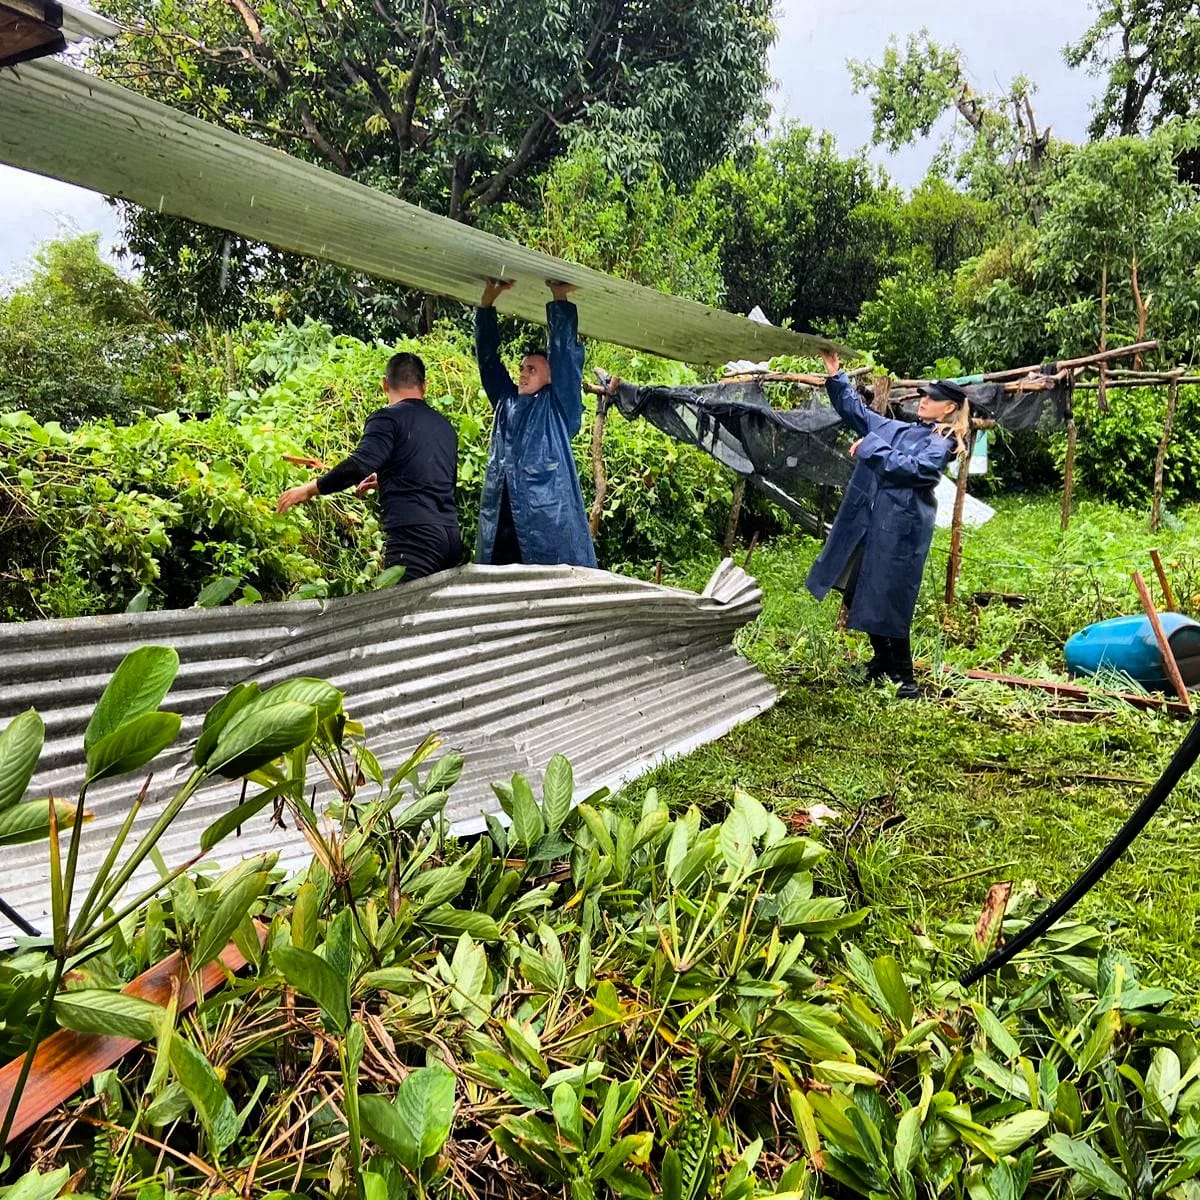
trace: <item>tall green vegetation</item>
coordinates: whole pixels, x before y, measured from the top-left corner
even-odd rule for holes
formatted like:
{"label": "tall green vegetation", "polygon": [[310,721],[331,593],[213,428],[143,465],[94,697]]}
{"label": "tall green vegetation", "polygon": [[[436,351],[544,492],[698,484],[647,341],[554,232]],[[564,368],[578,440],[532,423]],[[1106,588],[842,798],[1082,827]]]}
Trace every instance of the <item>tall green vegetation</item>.
{"label": "tall green vegetation", "polygon": [[123,277],[99,255],[97,234],[46,243],[36,252],[29,278],[0,297],[0,410],[21,408],[40,420],[54,419],[71,426],[100,417],[127,419],[140,409],[160,410],[177,405],[182,387],[179,337],[152,314],[143,290]]}

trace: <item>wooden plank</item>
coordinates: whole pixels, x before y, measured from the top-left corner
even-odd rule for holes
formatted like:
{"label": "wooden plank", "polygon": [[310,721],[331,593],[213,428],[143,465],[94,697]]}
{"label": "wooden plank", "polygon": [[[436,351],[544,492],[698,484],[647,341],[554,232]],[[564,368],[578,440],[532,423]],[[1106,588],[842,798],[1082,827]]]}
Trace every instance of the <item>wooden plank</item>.
{"label": "wooden plank", "polygon": [[1146,614],[1152,627],[1167,674],[1181,701],[1190,713],[1192,709],[1190,695],[1183,681],[1172,649],[1163,629],[1159,616],[1143,577],[1139,571],[1133,571],[1133,579]]}
{"label": "wooden plank", "polygon": [[824,337],[757,322],[553,257],[442,216],[196,118],[60,62],[44,59],[17,73],[0,73],[0,161],[309,257],[333,263],[471,305],[477,304],[487,276],[515,281],[496,304],[503,312],[541,323],[546,322],[547,278],[575,284],[581,334],[683,361],[719,364],[744,357],[758,362],[777,355],[810,355],[826,349],[853,355]]}
{"label": "wooden plank", "polygon": [[[8,1139],[10,1144],[87,1084],[98,1073],[110,1067],[142,1043],[131,1039],[58,1030],[40,1044],[35,1054],[32,1069],[24,1089]],[[165,1007],[175,986],[179,989],[179,1012],[183,1012],[197,1002],[190,976],[178,951],[133,980],[122,992]],[[233,944],[198,974],[201,998],[220,986],[226,980],[226,972],[236,972],[246,965],[246,959]],[[0,1114],[7,1112],[22,1065],[23,1056],[0,1068]],[[260,941],[265,938],[265,929],[256,926]]]}

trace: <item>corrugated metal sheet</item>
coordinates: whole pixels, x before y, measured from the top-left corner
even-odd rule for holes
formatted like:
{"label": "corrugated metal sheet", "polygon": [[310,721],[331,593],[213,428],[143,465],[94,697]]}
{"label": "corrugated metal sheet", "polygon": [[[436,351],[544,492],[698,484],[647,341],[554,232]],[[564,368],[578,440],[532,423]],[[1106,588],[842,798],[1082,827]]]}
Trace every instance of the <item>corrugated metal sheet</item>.
{"label": "corrugated metal sheet", "polygon": [[[465,567],[405,586],[336,600],[173,611],[0,625],[0,724],[32,705],[47,725],[47,744],[30,793],[74,797],[83,775],[82,734],[99,694],[126,652],[142,644],[172,644],[180,655],[181,669],[164,707],[185,715],[178,749],[158,758],[144,824],[189,775],[190,755],[205,710],[235,682],[254,679],[266,685],[301,674],[327,678],[346,693],[346,710],[365,725],[368,743],[386,769],[396,767],[430,730],[468,760],[449,813],[458,833],[482,829],[484,813],[499,811],[489,784],[519,771],[536,779],[553,753],[571,758],[580,795],[633,777],[660,761],[712,740],[775,703],[776,689],[730,645],[735,631],[758,614],[762,593],[753,579],[726,560],[701,595],[577,567]],[[4,899],[40,927],[48,908],[46,845],[5,849]],[[134,775],[89,792],[90,823],[84,835],[81,876],[94,871],[142,780]],[[177,865],[195,852],[202,830],[239,798],[235,785],[213,784],[195,797],[161,844],[168,863]],[[308,862],[305,844],[296,831],[273,829],[268,812],[217,852],[223,860],[274,849],[287,866]]]}
{"label": "corrugated metal sheet", "polygon": [[828,340],[759,323],[559,260],[440,216],[200,120],[179,113],[155,101],[48,59],[0,74],[0,158],[3,162],[286,249],[471,304],[477,304],[486,275],[515,279],[516,286],[499,299],[499,309],[544,324],[547,277],[576,283],[581,331],[588,336],[685,361],[720,364],[729,359],[808,353],[833,345]]}

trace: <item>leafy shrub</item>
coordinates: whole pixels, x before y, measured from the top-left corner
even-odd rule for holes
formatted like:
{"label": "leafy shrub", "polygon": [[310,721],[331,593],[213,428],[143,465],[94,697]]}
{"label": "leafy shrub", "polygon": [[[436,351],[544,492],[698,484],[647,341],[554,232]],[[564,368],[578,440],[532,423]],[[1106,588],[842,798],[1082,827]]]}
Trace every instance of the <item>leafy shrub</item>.
{"label": "leafy shrub", "polygon": [[[973,995],[949,978],[984,952],[972,924],[920,930],[921,949],[868,956],[850,932],[873,918],[826,888],[826,851],[739,790],[716,816],[649,791],[639,807],[602,793],[573,808],[574,774],[562,756],[548,762],[539,799],[525,777],[494,785],[509,824],[489,818],[486,834],[468,845],[446,837],[443,812],[464,762],[450,755],[422,771],[437,747],[429,738],[405,762],[385,766],[347,732],[346,742],[328,740],[316,754],[338,791],[336,832],[308,804],[305,755],[286,755],[219,830],[276,801],[312,842],[315,859],[304,874],[272,887],[270,859],[248,862],[217,879],[179,880],[74,969],[74,988],[54,1008],[60,1023],[153,1043],[95,1086],[104,1108],[107,1155],[64,1133],[62,1120],[24,1149],[21,1165],[68,1168],[96,1195],[111,1183],[112,1133],[132,1195],[157,1187],[156,1152],[172,1154],[172,1195],[208,1195],[214,1170],[255,1169],[242,1185],[245,1195],[351,1196],[652,1198],[840,1196],[1012,1200],[1086,1190],[1121,1199],[1142,1193],[1190,1200],[1200,1134],[1200,1051],[1194,1030],[1171,1013],[1172,992],[1140,985],[1128,961],[1106,951],[1099,930],[1069,919]],[[188,1016],[111,995],[155,946],[177,945],[196,962],[217,953],[231,937],[248,961],[247,976]],[[990,938],[1022,929],[1041,904],[1027,887],[991,925]],[[35,948],[4,967],[17,998],[29,977],[42,983],[46,953]]]}
{"label": "leafy shrub", "polygon": [[68,426],[105,416],[129,421],[141,410],[160,411],[179,405],[183,388],[200,383],[188,370],[189,339],[160,324],[148,311],[139,288],[123,278],[99,256],[97,234],[48,243],[36,254],[30,279],[0,298],[0,409],[23,409],[40,421],[56,420]]}
{"label": "leafy shrub", "polygon": [[[1077,393],[1076,412],[1079,429],[1076,453],[1076,477],[1081,486],[1122,504],[1144,506],[1152,495],[1155,459],[1162,433],[1168,395],[1167,387],[1122,390],[1109,393],[1109,411],[1098,412],[1095,391]],[[1168,501],[1200,497],[1200,387],[1182,386],[1179,390],[1172,432],[1164,462],[1164,498]],[[1065,438],[1056,440],[1056,457],[1060,473],[1065,452]]]}
{"label": "leafy shrub", "polygon": [[[213,579],[231,579],[238,601],[341,594],[366,587],[381,568],[382,538],[374,504],[342,493],[277,518],[274,498],[304,470],[285,465],[282,455],[308,455],[332,464],[353,448],[368,414],[382,402],[380,383],[392,346],[368,345],[311,322],[303,326],[259,327],[257,337],[233,347],[247,384],[202,420],[169,412],[121,426],[103,419],[71,431],[17,412],[0,416],[0,522],[10,554],[0,582],[0,613],[5,620],[86,615],[120,610],[141,594],[156,607],[190,606]],[[697,553],[724,529],[732,478],[709,457],[672,442],[648,426],[613,416],[606,427],[605,448],[609,489],[598,547],[602,562],[614,565],[677,559]],[[459,510],[465,543],[473,544],[491,426],[491,409],[481,390],[471,347],[464,334],[450,328],[421,341],[398,344],[426,358],[429,401],[449,417],[459,434]],[[601,347],[604,363],[627,377],[687,378],[687,368]],[[591,487],[590,420],[574,444],[585,490]]]}

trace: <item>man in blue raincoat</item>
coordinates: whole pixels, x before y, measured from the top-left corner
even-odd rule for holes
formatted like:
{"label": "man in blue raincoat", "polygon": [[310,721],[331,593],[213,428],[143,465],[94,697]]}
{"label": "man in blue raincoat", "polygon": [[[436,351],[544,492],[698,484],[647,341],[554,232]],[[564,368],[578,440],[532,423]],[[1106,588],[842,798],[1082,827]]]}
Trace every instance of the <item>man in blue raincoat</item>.
{"label": "man in blue raincoat", "polygon": [[844,424],[859,436],[849,450],[856,464],[825,545],[808,574],[806,586],[819,601],[832,589],[841,589],[848,612],[848,626],[868,633],[875,655],[867,670],[869,682],[889,678],[897,684],[897,695],[908,700],[918,696],[913,670],[910,629],[935,522],[936,507],[934,489],[953,453],[962,451],[970,420],[966,392],[950,380],[924,385],[916,423],[888,419],[867,407],[841,368],[834,353],[825,357],[827,394]]}
{"label": "man in blue raincoat", "polygon": [[488,279],[476,316],[476,352],[482,385],[494,409],[494,422],[480,506],[476,561],[486,564],[568,564],[593,568],[597,566],[570,441],[582,424],[582,379],[584,350],[578,339],[578,309],[566,298],[573,285],[549,281],[553,299],[547,306],[548,352],[527,354],[521,361],[518,381],[515,385],[500,359],[495,299],[513,283]]}

